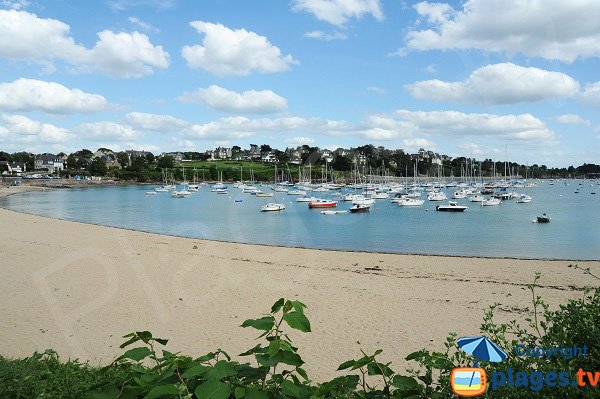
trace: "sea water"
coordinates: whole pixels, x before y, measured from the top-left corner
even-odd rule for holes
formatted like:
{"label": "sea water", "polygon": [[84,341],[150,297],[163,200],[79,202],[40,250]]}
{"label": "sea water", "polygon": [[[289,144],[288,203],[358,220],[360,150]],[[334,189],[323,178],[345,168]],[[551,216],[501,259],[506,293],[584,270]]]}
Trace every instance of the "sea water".
{"label": "sea water", "polygon": [[[169,193],[144,194],[155,187],[145,185],[111,186],[51,190],[13,195],[1,200],[0,205],[13,210],[55,218],[185,237],[246,243],[342,250],[443,255],[582,260],[600,260],[600,185],[587,180],[581,187],[575,179],[550,185],[546,181],[535,187],[517,189],[534,197],[529,204],[517,204],[515,200],[504,201],[501,205],[485,207],[464,199],[456,201],[469,207],[464,213],[435,212],[435,206],[448,202],[425,202],[423,207],[400,207],[389,200],[377,200],[368,213],[324,215],[318,209],[309,209],[306,203],[296,202],[296,196],[275,192],[273,197],[260,198],[230,187],[228,194],[215,194],[206,185],[187,198],[172,198]],[[280,212],[260,212],[260,207],[268,202],[285,203],[286,209]],[[542,212],[553,218],[549,224],[531,223]],[[337,199],[333,192],[313,194],[319,197]],[[349,209],[351,202],[338,202],[338,210]],[[449,198],[455,189],[446,189]]]}

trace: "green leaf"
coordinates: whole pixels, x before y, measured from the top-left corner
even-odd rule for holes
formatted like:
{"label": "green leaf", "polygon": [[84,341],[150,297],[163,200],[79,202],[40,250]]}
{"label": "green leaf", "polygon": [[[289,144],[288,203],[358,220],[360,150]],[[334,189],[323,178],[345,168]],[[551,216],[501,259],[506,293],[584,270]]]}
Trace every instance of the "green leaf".
{"label": "green leaf", "polygon": [[207,369],[205,377],[208,379],[220,380],[224,378],[232,376],[237,374],[235,367],[235,363],[222,360],[216,363],[212,368]]}
{"label": "green leaf", "polygon": [[239,356],[248,356],[257,353],[267,353],[267,348],[262,347],[261,344],[257,344],[256,346],[243,353],[239,354]]}
{"label": "green leaf", "polygon": [[163,385],[157,386],[151,389],[145,397],[144,395],[144,399],[152,399],[164,397],[165,396],[176,395],[180,394],[175,384],[169,384],[167,385]]}
{"label": "green leaf", "polygon": [[250,327],[260,330],[267,331],[271,330],[275,324],[275,320],[273,316],[266,316],[259,319],[249,319],[243,322],[244,323],[240,326],[245,328]]}
{"label": "green leaf", "polygon": [[355,370],[360,368],[372,362],[372,360],[370,357],[366,356],[364,356],[364,357],[354,362],[356,363],[352,366],[351,370]]}
{"label": "green leaf", "polygon": [[267,393],[264,391],[254,388],[250,388],[246,393],[245,398],[248,399],[267,399],[268,397]]}
{"label": "green leaf", "polygon": [[268,349],[268,355],[272,357],[280,350],[282,341],[278,339],[270,342]]}
{"label": "green leaf", "polygon": [[291,303],[294,309],[295,310],[300,313],[304,313],[304,309],[306,308],[306,305],[299,301],[291,301]]}
{"label": "green leaf", "polygon": [[339,366],[337,370],[339,371],[342,370],[352,367],[357,362],[354,360],[349,360],[345,362],[344,362]]}
{"label": "green leaf", "polygon": [[205,382],[199,386],[195,389],[194,394],[200,399],[228,399],[230,393],[230,389],[228,385],[222,382],[214,380],[210,380]]}
{"label": "green leaf", "polygon": [[149,348],[145,347],[137,347],[139,348],[134,348],[127,351],[117,359],[131,359],[135,361],[139,361],[143,359],[152,354],[152,353]]}
{"label": "green leaf", "polygon": [[291,352],[279,351],[275,356],[271,357],[268,355],[256,355],[256,359],[262,366],[271,367],[275,366],[279,363],[282,363],[297,367],[301,366],[304,362],[298,354]]}
{"label": "green leaf", "polygon": [[309,321],[303,313],[297,311],[294,311],[284,314],[283,318],[290,327],[304,332],[311,332],[310,323]]}
{"label": "green leaf", "polygon": [[413,390],[418,389],[420,388],[420,384],[413,378],[404,376],[397,375],[393,378],[392,383],[392,385],[397,388],[401,390]]}
{"label": "green leaf", "polygon": [[103,387],[98,391],[94,392],[87,397],[87,398],[92,399],[113,399],[119,396],[120,391],[116,386],[112,385],[107,385]]}
{"label": "green leaf", "polygon": [[203,365],[195,365],[186,370],[182,375],[183,378],[192,378],[200,376],[206,373],[208,367]]}
{"label": "green leaf", "polygon": [[426,352],[422,350],[411,353],[404,359],[409,361],[411,360],[414,360],[422,358],[425,354]]}
{"label": "green leaf", "polygon": [[161,344],[161,345],[166,346],[168,342],[168,339],[156,338],[154,338],[154,342],[155,341]]}
{"label": "green leaf", "polygon": [[125,338],[131,338],[129,339],[120,345],[120,347],[121,349],[134,343],[140,340],[140,339],[135,333],[131,333],[126,335],[122,337]]}
{"label": "green leaf", "polygon": [[287,396],[299,397],[300,395],[300,391],[299,387],[295,385],[292,381],[286,380],[281,383],[282,392]]}
{"label": "green leaf", "polygon": [[271,313],[277,313],[283,306],[285,302],[285,299],[283,298],[278,299],[273,305],[271,309]]}
{"label": "green leaf", "polygon": [[234,390],[234,396],[238,399],[240,399],[244,397],[245,393],[245,389],[241,387],[236,387]]}
{"label": "green leaf", "polygon": [[301,377],[306,381],[310,380],[309,379],[307,374],[305,370],[299,367],[297,367],[296,370]]}

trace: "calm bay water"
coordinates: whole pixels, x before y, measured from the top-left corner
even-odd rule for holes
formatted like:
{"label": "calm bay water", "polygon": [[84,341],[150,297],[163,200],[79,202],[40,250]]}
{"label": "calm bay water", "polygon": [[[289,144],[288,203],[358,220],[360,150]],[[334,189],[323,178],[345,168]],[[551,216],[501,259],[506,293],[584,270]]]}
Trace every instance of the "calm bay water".
{"label": "calm bay water", "polygon": [[[386,200],[377,200],[370,213],[358,214],[322,215],[319,210],[310,210],[306,203],[295,203],[296,197],[276,192],[273,198],[259,198],[230,187],[228,195],[213,194],[207,186],[188,198],[174,199],[166,192],[147,197],[144,193],[152,186],[112,186],[54,190],[19,194],[0,200],[0,206],[19,211],[56,218],[177,236],[250,243],[330,249],[402,253],[529,258],[582,259],[600,260],[600,186],[586,181],[577,195],[578,181],[570,181],[568,186],[559,181],[553,187],[544,182],[527,190],[534,200],[528,204],[516,204],[513,199],[495,207],[485,207],[463,200],[457,201],[470,207],[465,213],[442,213],[434,211],[439,202],[426,202],[422,208],[402,208]],[[285,202],[286,211],[259,213],[259,208],[267,202]],[[531,223],[534,218],[544,212],[553,218],[550,224]],[[351,203],[339,203],[338,209],[347,209]],[[330,197],[332,193],[318,193],[320,197]],[[446,195],[451,196],[451,188]]]}

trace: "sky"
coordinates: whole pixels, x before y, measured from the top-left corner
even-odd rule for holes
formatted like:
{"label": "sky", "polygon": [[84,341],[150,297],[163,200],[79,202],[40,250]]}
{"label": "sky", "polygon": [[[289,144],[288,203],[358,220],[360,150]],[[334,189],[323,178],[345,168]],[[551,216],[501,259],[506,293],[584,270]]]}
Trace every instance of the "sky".
{"label": "sky", "polygon": [[453,156],[466,156],[558,167],[600,162],[600,0],[479,0],[426,2],[394,0],[93,0],[0,0],[0,151],[68,152],[84,148],[134,149],[152,151],[204,151],[219,146],[266,144],[282,149],[305,144],[331,149],[369,144],[413,152],[421,148]]}

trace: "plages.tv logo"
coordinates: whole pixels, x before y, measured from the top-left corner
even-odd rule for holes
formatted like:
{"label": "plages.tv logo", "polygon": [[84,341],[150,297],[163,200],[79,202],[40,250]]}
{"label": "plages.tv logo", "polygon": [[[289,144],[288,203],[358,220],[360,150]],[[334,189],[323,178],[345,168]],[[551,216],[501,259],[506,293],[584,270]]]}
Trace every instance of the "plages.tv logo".
{"label": "plages.tv logo", "polygon": [[[454,368],[451,373],[450,380],[452,390],[457,395],[463,397],[472,397],[481,395],[486,392],[488,384],[487,376],[484,369],[477,366],[477,362],[475,362],[474,367],[464,367]],[[480,360],[495,362],[501,362],[505,360],[507,355],[500,347],[484,336],[476,337],[465,337],[457,339],[457,344],[460,349]]]}

